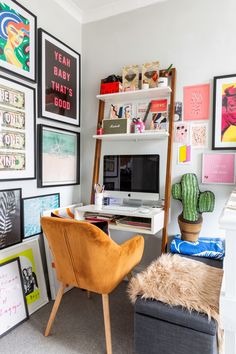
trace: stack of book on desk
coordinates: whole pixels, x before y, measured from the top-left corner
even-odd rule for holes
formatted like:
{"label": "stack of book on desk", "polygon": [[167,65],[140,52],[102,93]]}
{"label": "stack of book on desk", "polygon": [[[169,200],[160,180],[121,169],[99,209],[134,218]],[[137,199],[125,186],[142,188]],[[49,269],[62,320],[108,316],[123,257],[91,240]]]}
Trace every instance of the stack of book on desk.
{"label": "stack of book on desk", "polygon": [[141,228],[145,229],[150,230],[151,226],[151,221],[148,220],[150,219],[144,218],[127,217],[123,217],[115,221],[117,225],[123,225],[133,227]]}

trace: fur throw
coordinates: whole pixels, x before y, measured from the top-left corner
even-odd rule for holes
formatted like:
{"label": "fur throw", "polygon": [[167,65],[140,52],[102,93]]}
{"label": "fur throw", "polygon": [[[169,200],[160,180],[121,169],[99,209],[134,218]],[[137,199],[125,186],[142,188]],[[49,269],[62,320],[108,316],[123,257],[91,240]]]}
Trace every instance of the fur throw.
{"label": "fur throw", "polygon": [[[133,304],[139,295],[145,299],[154,299],[170,305],[186,307],[189,311],[195,310],[195,311],[207,314],[209,319],[212,318],[217,320],[219,329],[219,303],[221,286],[223,274],[223,270],[209,266],[197,261],[181,257],[177,255],[164,254],[150,265],[146,270],[138,274],[130,280],[128,291],[131,300]],[[221,333],[218,332],[219,344],[221,341]]]}

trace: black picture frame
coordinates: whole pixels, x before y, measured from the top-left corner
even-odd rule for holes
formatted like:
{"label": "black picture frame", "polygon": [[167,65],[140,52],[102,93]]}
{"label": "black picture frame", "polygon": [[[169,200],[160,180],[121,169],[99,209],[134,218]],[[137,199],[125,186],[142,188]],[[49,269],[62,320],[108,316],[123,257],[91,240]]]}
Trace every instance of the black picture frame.
{"label": "black picture frame", "polygon": [[[33,63],[32,71],[30,68],[29,73],[25,69],[19,68],[15,65],[6,61],[8,60],[2,60],[0,57],[0,66],[1,70],[14,76],[28,80],[31,82],[36,82],[37,66],[36,40],[37,38],[37,17],[33,13],[23,6],[16,0],[3,0],[5,1],[0,1],[14,10],[11,21],[17,25],[21,22],[19,20],[20,16],[26,18],[30,23],[30,30],[28,35],[27,30],[24,29],[23,33],[27,33],[24,38],[22,42],[19,46],[19,50],[21,58],[25,54],[26,58],[25,60],[29,59],[29,63]],[[6,38],[6,30],[4,26],[5,24],[8,25],[8,19],[2,19],[3,26],[0,32],[0,37],[2,38],[2,42],[10,40]],[[27,43],[28,42],[24,43],[26,37],[28,37],[33,43],[28,51]],[[23,65],[18,59],[17,55],[15,61]],[[27,53],[30,53],[28,59]],[[27,65],[25,62],[25,68]],[[15,52],[12,54],[15,55]],[[7,16],[9,17],[9,13]],[[1,48],[1,41],[0,46]],[[1,10],[0,13],[1,16]]]}
{"label": "black picture frame", "polygon": [[[27,239],[34,236],[38,235],[42,233],[42,230],[40,222],[40,218],[42,215],[43,211],[47,210],[60,208],[60,193],[51,193],[53,194],[39,195],[25,198],[24,197],[22,201],[23,209],[23,239]],[[56,197],[55,202],[58,201],[58,204],[49,205],[49,203],[47,203],[45,199],[52,199],[49,197],[53,197],[55,196]],[[30,219],[27,215],[27,208],[30,212]],[[38,199],[39,200],[38,205],[34,205],[37,200]],[[40,202],[40,199],[44,199],[45,200]],[[32,203],[30,206],[30,201],[32,201]]]}
{"label": "black picture frame", "polygon": [[22,188],[15,188],[13,189],[8,189],[0,190],[0,208],[1,212],[0,219],[0,250],[1,250],[14,245],[22,242]]}
{"label": "black picture frame", "polygon": [[[78,185],[80,182],[80,133],[62,128],[39,124],[38,127],[38,182],[37,184],[39,188],[72,185]],[[72,137],[74,137],[74,142],[76,146],[73,146],[73,141]],[[44,142],[47,141],[47,144]]]}
{"label": "black picture frame", "polygon": [[39,60],[38,73],[38,116],[50,120],[55,120],[62,123],[76,126],[80,126],[81,77],[81,55],[62,41],[47,32],[41,28],[38,29],[38,56]]}
{"label": "black picture frame", "polygon": [[[0,113],[4,118],[4,115],[8,115],[8,121],[3,118],[0,123],[0,134],[5,134],[9,133],[8,140],[11,141],[11,136],[15,135],[21,140],[20,136],[24,137],[24,148],[19,148],[19,146],[9,146],[12,144],[6,144],[6,146],[0,146],[0,181],[28,180],[36,178],[36,138],[36,89],[24,83],[19,82],[10,78],[0,75],[0,90],[16,93],[22,98],[19,101],[19,97],[17,103],[12,103],[10,98],[8,102],[0,101]],[[14,132],[10,129],[15,128]],[[22,165],[22,169],[18,167]]]}
{"label": "black picture frame", "polygon": [[[236,150],[236,125],[229,123],[234,119],[236,123],[236,74],[232,74],[230,75],[217,76],[213,78],[213,122],[212,145],[212,150]],[[233,137],[234,141],[230,140],[232,138],[231,133],[233,128],[234,133]],[[232,100],[231,105],[228,104],[229,100]]]}

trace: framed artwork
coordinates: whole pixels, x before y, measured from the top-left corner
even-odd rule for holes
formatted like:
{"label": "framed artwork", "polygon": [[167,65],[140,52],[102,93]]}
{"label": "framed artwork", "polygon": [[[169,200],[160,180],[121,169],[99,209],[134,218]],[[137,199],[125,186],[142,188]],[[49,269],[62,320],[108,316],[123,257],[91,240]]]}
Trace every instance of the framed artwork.
{"label": "framed artwork", "polygon": [[36,41],[37,21],[36,16],[16,1],[6,0],[1,0],[0,5],[0,65],[1,69],[15,75],[36,82]]}
{"label": "framed artwork", "polygon": [[23,282],[24,293],[26,298],[29,314],[31,314],[47,303],[48,301],[46,286],[42,264],[41,256],[39,247],[38,238],[36,237],[25,241],[23,243],[10,247],[12,248],[5,249],[0,252],[0,264],[13,259],[19,257]]}
{"label": "framed artwork", "polygon": [[212,149],[231,149],[236,150],[236,74],[231,75],[214,77],[214,87],[213,110],[213,132]]}
{"label": "framed artwork", "polygon": [[36,174],[35,171],[35,89],[24,84],[21,84],[13,80],[0,76],[0,181],[4,181],[24,179],[34,179]]}
{"label": "framed artwork", "polygon": [[39,156],[38,160],[39,164],[38,173],[38,187],[44,187],[79,184],[80,180],[80,168],[79,153],[80,137],[79,133],[59,128],[56,128],[44,125],[38,125],[38,136]]}
{"label": "framed artwork", "polygon": [[24,292],[21,272],[19,258],[16,258],[9,261],[0,264],[0,312],[1,319],[0,324],[0,337],[4,335],[26,320],[28,317],[28,311],[25,297]]}
{"label": "framed artwork", "polygon": [[190,164],[191,162],[191,153],[192,153],[191,149],[191,145],[182,145],[178,147],[178,164]]}
{"label": "framed artwork", "polygon": [[208,123],[192,123],[191,125],[190,132],[191,138],[191,142],[190,142],[193,148],[206,148],[208,143]]}
{"label": "framed artwork", "polygon": [[80,65],[80,54],[65,44],[42,29],[39,29],[39,82],[38,99],[39,117],[51,119],[59,121],[63,123],[72,124],[78,126],[80,123],[80,84],[81,80]]}
{"label": "framed artwork", "polygon": [[202,168],[202,183],[211,184],[227,184],[231,185],[235,184],[235,153],[203,153]]}
{"label": "framed artwork", "polygon": [[60,193],[55,193],[57,194],[52,194],[36,196],[23,199],[23,238],[27,238],[42,233],[41,223],[40,222],[40,218],[45,210],[56,209],[60,207]]}
{"label": "framed artwork", "polygon": [[185,122],[181,122],[179,123],[175,123],[174,126],[174,142],[182,144],[188,144],[189,142],[189,133],[190,127],[189,129],[189,124]]}
{"label": "framed artwork", "polygon": [[8,190],[1,190],[0,193],[0,250],[4,248],[8,247],[21,242],[22,240],[22,229],[21,206],[21,189],[10,189]]}
{"label": "framed artwork", "polygon": [[210,100],[210,85],[208,84],[202,84],[204,85],[200,85],[188,86],[184,87],[184,120],[208,120],[209,118]]}

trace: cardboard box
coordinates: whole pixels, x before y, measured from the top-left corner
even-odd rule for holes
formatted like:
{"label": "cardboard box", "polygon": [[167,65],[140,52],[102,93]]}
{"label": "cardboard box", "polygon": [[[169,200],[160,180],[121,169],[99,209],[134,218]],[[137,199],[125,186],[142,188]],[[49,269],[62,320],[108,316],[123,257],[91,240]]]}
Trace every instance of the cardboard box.
{"label": "cardboard box", "polygon": [[115,134],[130,133],[131,119],[126,119],[118,118],[120,119],[115,119],[103,120],[103,134]]}

